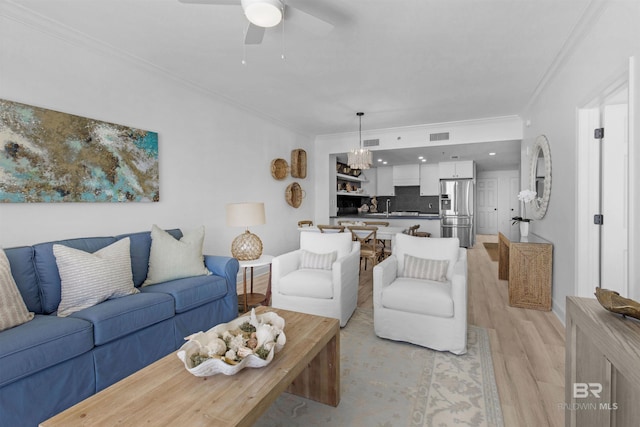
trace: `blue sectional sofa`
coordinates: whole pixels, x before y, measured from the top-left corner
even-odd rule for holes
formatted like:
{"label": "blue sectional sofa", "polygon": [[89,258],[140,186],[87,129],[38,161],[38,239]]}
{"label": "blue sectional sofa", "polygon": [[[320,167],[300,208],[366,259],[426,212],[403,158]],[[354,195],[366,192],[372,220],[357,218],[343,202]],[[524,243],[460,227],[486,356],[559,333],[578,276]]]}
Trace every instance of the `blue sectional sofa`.
{"label": "blue sectional sofa", "polygon": [[[237,317],[238,311],[236,281],[239,265],[235,258],[204,255],[205,266],[214,274],[173,280],[151,286],[140,287],[147,276],[151,243],[150,231],[109,237],[80,238],[5,249],[15,281],[29,310],[35,313],[35,319],[0,333],[0,427],[33,426],[118,381],[175,350],[182,345],[185,336]],[[128,236],[129,240],[133,280],[140,293],[108,300],[65,317],[58,317],[55,313],[61,298],[61,284],[53,249],[55,243],[92,253]],[[168,232],[177,239],[182,238],[182,231],[175,229]]]}

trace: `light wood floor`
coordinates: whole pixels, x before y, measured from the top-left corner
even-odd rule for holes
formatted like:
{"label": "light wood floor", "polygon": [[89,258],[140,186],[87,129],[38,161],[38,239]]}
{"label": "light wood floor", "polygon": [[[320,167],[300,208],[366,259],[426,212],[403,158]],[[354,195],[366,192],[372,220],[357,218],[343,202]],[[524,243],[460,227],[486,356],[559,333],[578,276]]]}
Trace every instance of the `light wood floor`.
{"label": "light wood floor", "polygon": [[[523,427],[564,426],[564,413],[561,407],[564,400],[564,369],[565,345],[564,326],[552,312],[516,308],[508,306],[507,281],[498,280],[498,263],[491,261],[482,242],[497,242],[497,236],[487,236],[479,235],[475,247],[468,250],[468,287],[469,294],[468,323],[487,328],[490,336],[495,375],[501,402],[505,427]],[[361,270],[358,306],[372,308],[372,269]],[[255,292],[265,292],[267,275],[255,278]],[[242,283],[238,282],[238,292],[242,293]]]}

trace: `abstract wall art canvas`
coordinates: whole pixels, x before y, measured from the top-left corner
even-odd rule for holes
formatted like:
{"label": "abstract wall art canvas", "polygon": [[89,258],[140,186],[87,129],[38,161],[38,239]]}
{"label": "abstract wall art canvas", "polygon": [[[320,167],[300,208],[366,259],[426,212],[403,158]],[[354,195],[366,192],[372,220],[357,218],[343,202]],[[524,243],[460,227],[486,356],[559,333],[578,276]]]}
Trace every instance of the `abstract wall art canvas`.
{"label": "abstract wall art canvas", "polygon": [[91,119],[0,99],[0,202],[158,202],[159,196],[158,133]]}

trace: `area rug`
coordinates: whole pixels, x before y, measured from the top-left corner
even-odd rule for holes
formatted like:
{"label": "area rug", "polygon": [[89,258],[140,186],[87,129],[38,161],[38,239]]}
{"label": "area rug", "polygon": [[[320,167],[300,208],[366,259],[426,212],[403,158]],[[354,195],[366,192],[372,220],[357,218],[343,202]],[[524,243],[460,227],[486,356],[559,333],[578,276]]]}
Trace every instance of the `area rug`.
{"label": "area rug", "polygon": [[338,407],[332,407],[284,392],[254,426],[341,426],[394,427],[398,426],[423,427],[456,425],[471,426],[503,426],[502,414],[493,369],[488,335],[485,329],[473,326],[468,327],[468,353],[459,357],[447,352],[438,352],[410,344],[381,339],[374,335],[372,310],[358,308],[345,328],[341,329],[341,400]]}
{"label": "area rug", "polygon": [[498,243],[484,242],[483,244],[492,261],[497,262],[499,261],[499,256]]}

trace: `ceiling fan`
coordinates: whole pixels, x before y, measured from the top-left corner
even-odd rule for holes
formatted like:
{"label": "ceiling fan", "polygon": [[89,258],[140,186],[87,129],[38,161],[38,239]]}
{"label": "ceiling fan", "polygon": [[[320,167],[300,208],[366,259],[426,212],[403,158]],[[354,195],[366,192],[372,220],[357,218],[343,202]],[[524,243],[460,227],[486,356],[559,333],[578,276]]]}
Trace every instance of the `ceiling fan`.
{"label": "ceiling fan", "polygon": [[293,6],[288,3],[298,3],[294,0],[288,0],[286,4],[284,0],[178,0],[182,3],[195,4],[242,6],[245,15],[250,22],[245,33],[245,44],[261,44],[266,28],[270,28],[278,25],[283,20],[290,21],[296,25],[301,27],[310,32],[318,35],[322,35],[326,34],[333,29],[333,25],[325,20],[309,12],[301,10],[299,5]]}

